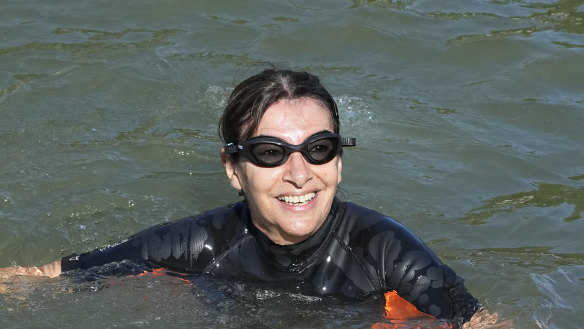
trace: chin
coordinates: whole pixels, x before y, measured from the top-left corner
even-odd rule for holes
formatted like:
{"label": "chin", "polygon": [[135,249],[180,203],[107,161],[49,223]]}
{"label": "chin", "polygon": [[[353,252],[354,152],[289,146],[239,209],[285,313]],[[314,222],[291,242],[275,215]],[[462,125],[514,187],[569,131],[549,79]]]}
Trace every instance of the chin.
{"label": "chin", "polygon": [[299,227],[292,227],[285,230],[285,231],[288,235],[301,238],[303,237],[305,238],[313,234],[318,230],[319,226],[319,225],[315,223],[311,223],[311,224],[302,225]]}

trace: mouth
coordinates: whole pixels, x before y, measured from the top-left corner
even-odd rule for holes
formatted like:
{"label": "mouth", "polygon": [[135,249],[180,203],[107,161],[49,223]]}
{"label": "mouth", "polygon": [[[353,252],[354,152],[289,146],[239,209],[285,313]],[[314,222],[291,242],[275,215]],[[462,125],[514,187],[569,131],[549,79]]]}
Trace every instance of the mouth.
{"label": "mouth", "polygon": [[312,192],[306,194],[302,195],[287,196],[287,195],[283,196],[279,196],[277,199],[282,202],[288,205],[297,206],[302,206],[307,204],[316,197],[316,193]]}

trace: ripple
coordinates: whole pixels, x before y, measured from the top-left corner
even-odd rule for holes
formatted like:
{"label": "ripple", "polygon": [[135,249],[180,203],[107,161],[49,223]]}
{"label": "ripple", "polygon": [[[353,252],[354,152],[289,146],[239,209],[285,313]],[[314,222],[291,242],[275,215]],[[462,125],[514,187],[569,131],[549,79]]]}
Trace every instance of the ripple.
{"label": "ripple", "polygon": [[532,273],[531,277],[535,285],[543,296],[547,296],[545,297],[552,302],[552,308],[562,308],[570,310],[575,310],[557,291],[556,287],[558,283],[552,278],[548,275],[544,274],[538,274]]}

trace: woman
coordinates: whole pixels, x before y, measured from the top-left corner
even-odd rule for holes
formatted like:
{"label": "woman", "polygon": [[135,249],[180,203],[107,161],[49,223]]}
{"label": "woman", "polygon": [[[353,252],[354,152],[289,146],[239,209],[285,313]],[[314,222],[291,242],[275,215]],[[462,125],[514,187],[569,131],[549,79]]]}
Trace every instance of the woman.
{"label": "woman", "polygon": [[381,214],[335,197],[337,185],[341,182],[343,146],[355,146],[355,139],[341,137],[338,111],[335,102],[316,77],[308,73],[269,69],[242,82],[232,92],[220,122],[220,135],[225,144],[220,153],[230,184],[244,196],[244,200],[227,207],[212,210],[195,218],[187,218],[170,224],[153,227],[115,245],[80,255],[71,255],[45,267],[5,269],[0,274],[32,274],[56,276],[66,271],[93,267],[125,260],[150,269],[162,267],[182,272],[211,274],[216,276],[258,281],[275,285],[287,285],[306,293],[361,298],[371,294],[394,290],[424,313],[461,323],[469,321],[480,305],[466,290],[461,279],[448,266],[444,265],[424,243],[399,223]]}

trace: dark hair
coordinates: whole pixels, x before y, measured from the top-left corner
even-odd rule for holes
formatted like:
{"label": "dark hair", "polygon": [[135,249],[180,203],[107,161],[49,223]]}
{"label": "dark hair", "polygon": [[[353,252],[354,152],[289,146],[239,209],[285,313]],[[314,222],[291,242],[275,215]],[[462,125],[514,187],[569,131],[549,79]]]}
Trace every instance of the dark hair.
{"label": "dark hair", "polygon": [[307,97],[320,101],[330,111],[335,133],[339,133],[340,125],[338,111],[335,101],[316,76],[306,72],[299,72],[288,70],[267,69],[262,72],[248,78],[235,87],[229,98],[219,123],[219,136],[224,143],[237,143],[249,139],[258,127],[261,119],[268,107],[280,100],[285,99],[289,100]]}

